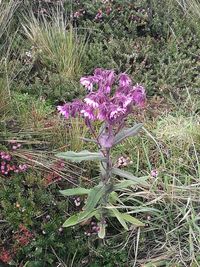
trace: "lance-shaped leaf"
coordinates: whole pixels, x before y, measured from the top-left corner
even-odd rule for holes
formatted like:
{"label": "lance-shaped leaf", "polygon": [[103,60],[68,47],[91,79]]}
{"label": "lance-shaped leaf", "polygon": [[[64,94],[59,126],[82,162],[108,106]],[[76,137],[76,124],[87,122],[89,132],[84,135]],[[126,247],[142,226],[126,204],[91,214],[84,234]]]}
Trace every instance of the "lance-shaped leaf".
{"label": "lance-shaped leaf", "polygon": [[63,227],[68,227],[73,226],[77,224],[78,224],[78,214],[76,214],[71,216],[63,223]]}
{"label": "lance-shaped leaf", "polygon": [[[116,184],[117,185],[114,185],[113,189],[114,191],[124,189],[129,187],[130,186],[138,184],[139,181],[136,182],[131,180],[122,180],[121,182]],[[139,179],[138,177],[137,179]]]}
{"label": "lance-shaped leaf", "polygon": [[118,168],[112,168],[112,174],[114,174],[127,179],[132,181],[136,184],[140,184],[147,185],[147,183],[145,182],[147,178],[148,177],[141,177],[139,178],[135,176],[131,173],[127,171],[122,170]]}
{"label": "lance-shaped leaf", "polygon": [[84,221],[89,219],[94,216],[95,216],[96,212],[97,213],[96,209],[95,211],[89,212],[90,213],[83,211],[85,212],[81,212],[77,214],[71,216],[64,222],[63,227],[68,227],[73,226]]}
{"label": "lance-shaped leaf", "polygon": [[123,226],[125,230],[128,230],[128,227],[122,215],[123,215],[123,214],[119,212],[116,208],[113,207],[111,210],[113,214],[118,220],[122,226]]}
{"label": "lance-shaped leaf", "polygon": [[126,221],[138,227],[146,226],[145,225],[145,224],[141,222],[141,221],[126,213],[121,213],[122,218]]}
{"label": "lance-shaped leaf", "polygon": [[122,204],[124,203],[122,202],[121,202],[120,198],[118,196],[117,192],[114,191],[110,193],[109,198],[109,202],[112,204],[117,204],[115,203],[120,202]]}
{"label": "lance-shaped leaf", "polygon": [[84,210],[88,212],[92,211],[96,206],[100,200],[103,195],[105,191],[105,186],[104,188],[103,184],[98,184],[100,185],[95,186],[89,193],[87,201],[85,207],[84,205]]}
{"label": "lance-shaped leaf", "polygon": [[139,220],[132,216],[126,213],[122,213],[117,210],[118,209],[113,206],[111,209],[109,208],[112,213],[109,212],[110,216],[115,217],[116,217],[123,227],[127,230],[128,230],[128,228],[126,222],[128,222],[132,224],[137,227],[140,227],[145,226],[144,223],[143,223]]}
{"label": "lance-shaped leaf", "polygon": [[100,152],[92,152],[85,150],[84,150],[80,152],[69,151],[65,152],[62,152],[55,155],[59,158],[61,158],[67,160],[69,160],[73,162],[78,162],[92,160],[98,160],[102,161],[106,159],[105,158]]}
{"label": "lance-shaped leaf", "polygon": [[81,195],[84,195],[89,194],[90,190],[91,189],[79,188],[74,188],[72,189],[60,190],[60,193],[65,196]]}
{"label": "lance-shaped leaf", "polygon": [[143,124],[142,123],[138,123],[140,124],[137,124],[132,127],[127,129],[123,129],[117,134],[116,135],[114,138],[113,146],[114,145],[119,144],[121,142],[126,138],[128,138],[128,137],[137,135],[141,128],[142,128]]}
{"label": "lance-shaped leaf", "polygon": [[83,141],[88,142],[93,142],[97,144],[97,141],[95,139],[91,139],[83,137],[79,138]]}

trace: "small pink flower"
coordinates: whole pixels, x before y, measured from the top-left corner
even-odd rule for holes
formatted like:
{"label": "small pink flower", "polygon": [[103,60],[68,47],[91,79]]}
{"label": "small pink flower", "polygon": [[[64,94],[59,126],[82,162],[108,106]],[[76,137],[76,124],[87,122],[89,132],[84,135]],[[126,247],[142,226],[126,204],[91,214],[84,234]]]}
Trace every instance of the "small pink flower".
{"label": "small pink flower", "polygon": [[103,13],[101,9],[99,9],[98,12],[95,17],[95,20],[101,19],[103,17]]}
{"label": "small pink flower", "polygon": [[156,178],[158,175],[158,171],[155,169],[154,168],[151,172],[151,176],[154,178]]}
{"label": "small pink flower", "polygon": [[25,172],[28,168],[29,167],[25,164],[20,164],[18,167],[18,168],[20,172]]}

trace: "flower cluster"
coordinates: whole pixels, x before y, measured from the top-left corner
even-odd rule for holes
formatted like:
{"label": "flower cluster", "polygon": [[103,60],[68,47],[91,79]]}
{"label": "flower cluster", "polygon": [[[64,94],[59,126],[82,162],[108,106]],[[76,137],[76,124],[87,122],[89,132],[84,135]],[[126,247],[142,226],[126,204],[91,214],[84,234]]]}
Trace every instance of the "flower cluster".
{"label": "flower cluster", "polygon": [[19,225],[19,229],[13,236],[13,240],[17,241],[17,244],[11,247],[9,250],[4,247],[0,249],[0,261],[1,261],[8,264],[12,261],[13,257],[14,257],[21,247],[27,246],[31,241],[33,238],[33,234],[22,224]]}
{"label": "flower cluster", "polygon": [[88,5],[86,5],[78,3],[76,11],[72,13],[71,18],[75,20],[84,19],[91,19],[95,21],[96,22],[104,22],[104,21],[109,19],[109,15],[110,15],[112,11],[112,17],[114,17],[118,20],[122,19],[126,11],[128,16],[128,20],[133,22],[141,26],[146,24],[148,20],[148,10],[144,8],[142,7],[144,6],[137,6],[137,7],[133,4],[123,5],[116,3],[112,0],[102,0],[95,8],[93,7],[92,9],[88,8]]}
{"label": "flower cluster", "polygon": [[75,197],[74,199],[74,203],[76,207],[79,207],[81,204],[81,198],[79,197]]}
{"label": "flower cluster", "polygon": [[[70,116],[74,117],[78,115],[82,115],[85,118],[86,122],[93,121],[97,120],[106,122],[110,125],[113,125],[117,123],[121,123],[132,111],[134,106],[140,107],[144,106],[145,100],[145,92],[144,88],[140,85],[133,86],[130,78],[127,74],[123,73],[117,76],[113,70],[106,70],[98,68],[94,71],[94,75],[86,77],[82,77],[80,80],[81,84],[88,90],[88,94],[83,101],[77,100],[71,103],[67,103],[62,106],[57,107],[58,111],[68,119]],[[115,87],[115,93],[112,92]]]}
{"label": "flower cluster", "polygon": [[26,164],[21,164],[17,165],[13,163],[12,162],[12,158],[10,154],[6,152],[2,151],[0,153],[0,173],[7,176],[11,174],[12,172],[17,173],[19,173],[27,171],[28,167]]}
{"label": "flower cluster", "polygon": [[120,157],[119,157],[116,164],[115,163],[115,167],[120,168],[126,167],[131,164],[134,163],[129,159],[131,158],[127,157],[122,156]]}
{"label": "flower cluster", "polygon": [[4,263],[10,263],[12,259],[11,252],[8,250],[4,248],[3,247],[0,251],[0,261],[2,261]]}
{"label": "flower cluster", "polygon": [[14,150],[15,150],[21,147],[21,144],[15,143],[13,143],[12,148]]}
{"label": "flower cluster", "polygon": [[44,186],[46,186],[46,187],[56,182],[61,181],[62,178],[55,172],[50,172],[52,173],[47,173],[49,174],[45,175],[44,180]]}
{"label": "flower cluster", "polygon": [[28,245],[31,241],[33,237],[33,235],[25,226],[21,224],[20,226],[19,224],[19,230],[15,235],[15,239],[18,243],[20,246],[24,246]]}
{"label": "flower cluster", "polygon": [[89,237],[89,236],[97,234],[99,232],[100,228],[96,222],[92,221],[91,221],[89,225],[89,230],[88,228],[85,232],[85,235]]}
{"label": "flower cluster", "polygon": [[78,18],[82,17],[85,13],[85,10],[83,9],[79,9],[79,10],[75,12],[72,16],[72,18]]}

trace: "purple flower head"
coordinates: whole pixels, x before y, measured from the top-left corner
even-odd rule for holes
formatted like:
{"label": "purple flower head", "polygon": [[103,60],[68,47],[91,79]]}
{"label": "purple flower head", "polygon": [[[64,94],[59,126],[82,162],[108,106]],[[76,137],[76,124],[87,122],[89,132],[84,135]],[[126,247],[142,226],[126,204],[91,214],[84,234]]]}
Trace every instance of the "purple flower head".
{"label": "purple flower head", "polygon": [[[57,107],[60,113],[67,118],[70,116],[74,117],[78,115],[83,117],[87,126],[90,127],[91,125],[90,121],[98,120],[103,121],[107,124],[107,126],[111,125],[113,127],[114,124],[119,124],[123,123],[125,118],[132,112],[134,106],[143,106],[145,102],[145,91],[143,87],[139,85],[133,87],[131,80],[127,74],[123,73],[118,76],[116,76],[113,70],[107,70],[100,68],[94,70],[94,74],[87,77],[82,77],[80,80],[81,84],[85,86],[89,91],[83,101],[79,100],[75,100],[74,102]],[[107,139],[110,140],[110,135],[105,134],[102,140],[103,143],[107,142]]]}
{"label": "purple flower head", "polygon": [[100,68],[96,68],[94,72],[94,79],[99,86],[99,91],[100,91],[106,94],[109,94],[111,90],[113,84],[115,80],[115,74],[113,70],[104,70]]}
{"label": "purple flower head", "polygon": [[119,118],[124,116],[125,112],[126,114],[126,110],[127,109],[123,108],[117,106],[113,106],[111,109],[109,116],[110,121],[114,121]]}
{"label": "purple flower head", "polygon": [[86,97],[84,100],[88,106],[90,106],[94,108],[98,108],[99,106],[98,102],[96,102],[96,101],[91,98],[93,97]]}
{"label": "purple flower head", "polygon": [[94,71],[94,77],[101,77],[103,74],[104,70],[101,68],[96,68]]}
{"label": "purple flower head", "polygon": [[106,72],[105,70],[104,76],[105,84],[104,88],[105,87],[104,89],[106,94],[109,94],[111,91],[112,86],[115,80],[115,74],[113,70],[109,71],[111,70],[107,70]]}
{"label": "purple flower head", "polygon": [[104,103],[100,105],[99,108],[98,112],[97,117],[98,120],[103,121],[107,120],[108,112],[108,105],[105,103]]}
{"label": "purple flower head", "polygon": [[81,110],[81,114],[86,118],[93,121],[94,119],[95,121],[95,117],[94,110],[92,107],[86,107]]}
{"label": "purple flower head", "polygon": [[132,104],[133,100],[131,96],[130,95],[126,95],[121,93],[116,93],[112,99],[112,102],[121,107],[125,108],[129,105]]}
{"label": "purple flower head", "polygon": [[93,76],[89,76],[87,77],[83,77],[80,79],[80,83],[88,89],[88,91],[92,91],[93,89],[94,79],[93,81]]}
{"label": "purple flower head", "polygon": [[113,70],[105,70],[104,72],[103,70],[101,84],[98,86],[101,88],[99,88],[102,92],[106,94],[110,94],[112,86],[115,80],[115,74]]}
{"label": "purple flower head", "polygon": [[108,99],[104,93],[100,92],[96,91],[98,92],[88,94],[86,98],[84,99],[85,103],[89,106],[92,106],[94,108],[98,108],[101,104],[106,103],[106,102]]}
{"label": "purple flower head", "polygon": [[73,117],[75,117],[80,114],[81,111],[84,105],[84,103],[80,100],[74,100],[71,104],[70,111],[70,115]]}
{"label": "purple flower head", "polygon": [[25,172],[28,168],[29,167],[25,164],[21,164],[18,166],[18,170],[21,172]]}
{"label": "purple flower head", "polygon": [[61,115],[62,114],[67,120],[69,118],[70,112],[70,104],[64,104],[63,106],[59,105],[58,107],[57,105],[57,109]]}
{"label": "purple flower head", "polygon": [[124,87],[128,86],[132,84],[132,82],[130,78],[127,74],[123,73],[122,72],[119,76],[119,85],[120,87]]}
{"label": "purple flower head", "polygon": [[145,90],[142,86],[138,85],[134,87],[133,88],[133,92],[131,94],[134,101],[137,106],[143,107],[145,103],[146,95]]}

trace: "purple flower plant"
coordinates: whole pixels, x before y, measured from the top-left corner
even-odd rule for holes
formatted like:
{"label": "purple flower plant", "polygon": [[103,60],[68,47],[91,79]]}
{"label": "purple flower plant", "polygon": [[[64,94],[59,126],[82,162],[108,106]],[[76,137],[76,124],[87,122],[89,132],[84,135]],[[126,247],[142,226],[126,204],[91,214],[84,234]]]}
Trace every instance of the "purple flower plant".
{"label": "purple flower plant", "polygon": [[[85,119],[86,125],[90,127],[92,121],[98,121],[105,122],[108,132],[106,133],[102,133],[104,136],[102,144],[109,143],[109,145],[112,138],[113,132],[113,127],[117,125],[123,124],[126,117],[132,112],[134,107],[143,107],[145,103],[146,94],[145,93],[145,89],[140,85],[133,86],[130,78],[127,74],[123,73],[116,75],[113,70],[106,70],[99,68],[94,70],[94,74],[80,79],[80,83],[87,89],[88,93],[84,99],[85,100],[76,100],[71,103],[67,103],[62,106],[57,107],[58,111],[67,119],[71,116],[74,117],[81,116]],[[105,137],[108,141],[109,138],[110,142],[105,142]]]}
{"label": "purple flower plant", "polygon": [[[98,144],[99,152],[91,152],[86,150],[79,152],[70,151],[58,153],[57,156],[60,158],[77,162],[84,160],[100,160],[100,176],[101,182],[90,190],[82,188],[72,190],[70,189],[63,191],[66,196],[81,194],[89,194],[88,200],[92,196],[99,196],[88,203],[92,204],[90,205],[86,202],[82,212],[75,219],[73,225],[79,223],[93,216],[97,213],[100,221],[98,225],[98,236],[104,239],[106,225],[105,221],[106,215],[105,211],[111,192],[114,188],[113,186],[115,182],[113,178],[115,175],[132,180],[137,183],[131,173],[125,172],[119,168],[122,165],[114,164],[111,153],[112,147],[118,144],[128,137],[137,135],[143,124],[135,124],[133,127],[125,128],[125,120],[130,113],[136,108],[143,107],[146,99],[145,89],[140,85],[132,85],[132,81],[128,75],[124,73],[116,75],[114,71],[96,68],[93,75],[80,78],[80,83],[86,88],[87,94],[83,100],[75,100],[71,103],[66,103],[62,106],[57,107],[58,111],[66,118],[79,116],[84,118],[86,124],[94,138],[87,140]],[[102,124],[98,133],[94,128],[92,122],[98,121]],[[123,220],[132,221],[132,216],[122,214]],[[64,224],[65,227],[72,226],[70,217]],[[119,219],[119,213],[114,208],[113,215]],[[143,225],[139,220],[134,221],[139,226]],[[127,166],[127,162],[123,162],[123,167]],[[128,228],[123,223],[123,227]],[[76,203],[78,207],[79,202]],[[96,206],[99,208],[95,210]]]}

